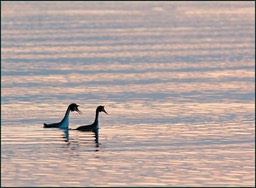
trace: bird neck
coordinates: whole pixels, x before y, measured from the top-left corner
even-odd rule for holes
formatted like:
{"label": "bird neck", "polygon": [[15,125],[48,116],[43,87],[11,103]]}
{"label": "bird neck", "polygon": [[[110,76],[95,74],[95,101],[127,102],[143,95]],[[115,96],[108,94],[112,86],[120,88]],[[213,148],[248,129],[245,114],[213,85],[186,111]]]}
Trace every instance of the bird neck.
{"label": "bird neck", "polygon": [[61,124],[60,127],[62,129],[68,129],[69,121],[69,117],[70,111],[69,106],[66,111],[65,115],[60,124]]}
{"label": "bird neck", "polygon": [[95,125],[98,127],[98,122],[99,112],[100,111],[96,110],[96,114],[94,124]]}

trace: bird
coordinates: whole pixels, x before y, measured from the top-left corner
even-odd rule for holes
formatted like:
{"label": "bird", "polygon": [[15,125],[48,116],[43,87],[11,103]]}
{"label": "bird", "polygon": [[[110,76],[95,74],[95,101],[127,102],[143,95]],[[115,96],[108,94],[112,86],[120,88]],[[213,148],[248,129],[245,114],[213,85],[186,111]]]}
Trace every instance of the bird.
{"label": "bird", "polygon": [[68,129],[69,121],[69,115],[70,111],[76,111],[80,114],[82,114],[82,113],[78,108],[79,105],[75,104],[76,103],[71,103],[68,107],[67,109],[64,117],[61,121],[62,122],[49,124],[44,123],[44,128],[53,128]]}
{"label": "bird", "polygon": [[78,128],[72,130],[85,131],[91,131],[96,133],[97,131],[98,133],[99,126],[99,122],[98,118],[99,116],[99,112],[106,112],[104,113],[108,114],[104,108],[104,106],[98,106],[96,110],[96,114],[94,123],[90,125],[86,125],[78,127]]}

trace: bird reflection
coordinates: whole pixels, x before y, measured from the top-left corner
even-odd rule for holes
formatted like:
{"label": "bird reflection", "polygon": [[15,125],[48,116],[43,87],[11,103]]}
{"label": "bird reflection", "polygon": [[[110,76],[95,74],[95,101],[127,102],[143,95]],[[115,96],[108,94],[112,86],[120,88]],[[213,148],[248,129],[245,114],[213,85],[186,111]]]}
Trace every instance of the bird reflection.
{"label": "bird reflection", "polygon": [[64,134],[63,135],[64,141],[68,143],[69,143],[69,130],[67,129],[63,131]]}
{"label": "bird reflection", "polygon": [[[62,138],[64,138],[64,142],[68,143],[66,144],[68,145],[72,143],[70,142],[75,143],[82,143],[81,141],[79,142],[79,137],[75,137],[71,139],[69,137],[69,129],[65,129],[67,130],[63,130]],[[99,131],[97,130],[93,131],[91,131],[95,134],[92,136],[96,139],[94,140],[95,142],[95,147],[98,148],[100,144],[99,141]]]}
{"label": "bird reflection", "polygon": [[99,135],[99,131],[97,130],[95,131],[94,132],[95,135],[94,136],[95,138],[96,148],[99,147],[99,141],[98,143]]}

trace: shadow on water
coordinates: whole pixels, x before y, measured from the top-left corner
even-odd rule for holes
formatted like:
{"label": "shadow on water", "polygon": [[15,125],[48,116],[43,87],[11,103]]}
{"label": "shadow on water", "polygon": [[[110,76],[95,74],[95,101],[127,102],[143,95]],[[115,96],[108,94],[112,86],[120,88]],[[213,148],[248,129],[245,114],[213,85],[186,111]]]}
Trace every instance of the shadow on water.
{"label": "shadow on water", "polygon": [[65,142],[68,142],[69,144],[69,130],[64,130],[64,132],[62,133],[64,133],[63,137]]}
{"label": "shadow on water", "polygon": [[[64,130],[63,133],[62,138],[64,138],[64,142],[68,143],[66,144],[69,145],[71,144],[71,142],[75,143],[79,143],[79,137],[77,137],[70,139],[69,134],[69,130]],[[99,141],[99,132],[98,130],[96,131],[91,132],[89,133],[94,133],[94,136],[92,136],[96,139],[94,140],[96,145],[94,146],[97,148],[98,148],[100,144]]]}

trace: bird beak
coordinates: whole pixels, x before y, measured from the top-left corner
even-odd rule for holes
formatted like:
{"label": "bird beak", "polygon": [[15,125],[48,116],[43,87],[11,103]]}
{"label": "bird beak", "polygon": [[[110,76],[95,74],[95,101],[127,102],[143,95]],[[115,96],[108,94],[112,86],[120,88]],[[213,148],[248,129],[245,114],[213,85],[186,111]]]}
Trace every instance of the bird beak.
{"label": "bird beak", "polygon": [[76,111],[80,114],[82,114],[82,113],[77,107]]}
{"label": "bird beak", "polygon": [[104,112],[107,114],[108,114],[105,110],[104,108],[103,111]]}

